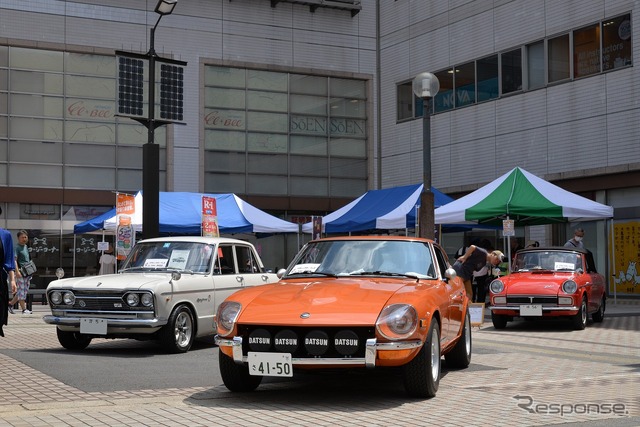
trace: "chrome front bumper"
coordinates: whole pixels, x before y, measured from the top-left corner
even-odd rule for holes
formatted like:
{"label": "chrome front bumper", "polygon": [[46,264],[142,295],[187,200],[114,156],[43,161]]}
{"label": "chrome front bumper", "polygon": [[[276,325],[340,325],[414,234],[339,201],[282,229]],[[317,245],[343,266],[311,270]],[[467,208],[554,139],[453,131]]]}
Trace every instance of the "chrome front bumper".
{"label": "chrome front bumper", "polygon": [[108,327],[127,328],[155,328],[163,326],[167,324],[167,320],[155,318],[151,319],[135,319],[113,318],[109,318],[94,316],[81,316],[83,317],[75,316],[71,317],[67,316],[63,317],[52,315],[43,316],[44,323],[74,327],[80,327],[81,318],[97,317],[98,318],[107,320]]}
{"label": "chrome front bumper", "polygon": [[[419,348],[423,345],[423,341],[417,340],[387,343],[389,342],[379,343],[374,337],[366,341],[364,358],[298,358],[292,358],[292,365],[297,366],[312,365],[316,366],[321,365],[325,365],[364,366],[368,368],[375,367],[376,356],[378,351],[403,350],[409,350]],[[232,347],[233,355],[233,360],[238,364],[242,364],[248,361],[248,357],[242,355],[242,337],[225,338],[215,335],[215,343],[220,347]]]}
{"label": "chrome front bumper", "polygon": [[[576,311],[580,308],[576,306],[542,306],[542,311],[545,312],[571,311]],[[520,312],[520,308],[522,304],[517,305],[493,306],[487,307],[492,311],[499,311],[503,310],[514,311]]]}

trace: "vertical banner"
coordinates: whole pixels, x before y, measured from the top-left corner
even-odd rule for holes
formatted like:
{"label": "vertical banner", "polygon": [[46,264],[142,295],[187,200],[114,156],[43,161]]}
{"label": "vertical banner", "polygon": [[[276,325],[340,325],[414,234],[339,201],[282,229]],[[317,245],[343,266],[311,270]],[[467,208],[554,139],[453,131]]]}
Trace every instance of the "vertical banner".
{"label": "vertical banner", "polygon": [[216,200],[214,197],[202,196],[202,220],[201,231],[203,236],[210,237],[219,237],[219,229],[218,225],[217,214]]}
{"label": "vertical banner", "polygon": [[322,217],[320,216],[313,216],[312,219],[313,230],[312,234],[312,238],[313,240],[322,238]]}
{"label": "vertical banner", "polygon": [[613,227],[615,251],[615,265],[610,258],[611,272],[613,279],[612,285],[615,287],[615,292],[621,294],[640,295],[640,275],[638,271],[638,264],[640,264],[640,222],[634,221],[618,224],[617,222]]}
{"label": "vertical banner", "polygon": [[135,243],[135,233],[132,222],[132,217],[135,212],[135,197],[132,195],[118,193],[116,203],[117,229],[116,256],[117,260],[125,260]]}

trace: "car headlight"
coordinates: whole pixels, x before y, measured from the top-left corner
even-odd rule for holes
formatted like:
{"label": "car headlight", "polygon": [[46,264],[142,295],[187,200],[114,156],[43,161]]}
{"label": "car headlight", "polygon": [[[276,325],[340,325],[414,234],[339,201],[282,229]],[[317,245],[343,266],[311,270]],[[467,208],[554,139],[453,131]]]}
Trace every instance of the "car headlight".
{"label": "car headlight", "polygon": [[126,302],[130,307],[134,307],[138,305],[140,301],[140,298],[138,294],[134,293],[128,293],[125,297]]}
{"label": "car headlight", "polygon": [[567,280],[562,284],[562,288],[563,292],[568,294],[572,294],[576,292],[578,287],[576,282],[572,280]]}
{"label": "car headlight", "polygon": [[234,325],[240,312],[242,307],[239,303],[231,301],[224,301],[220,306],[217,315],[217,322],[218,332],[223,336],[227,335],[233,331]]}
{"label": "car headlight", "polygon": [[65,291],[62,298],[65,305],[73,305],[75,302],[75,296],[72,292],[68,291]]}
{"label": "car headlight", "polygon": [[504,283],[500,280],[495,279],[491,282],[489,286],[490,291],[497,294],[502,292],[504,289]]}
{"label": "car headlight", "polygon": [[384,308],[378,318],[376,325],[377,331],[384,337],[391,340],[406,338],[415,332],[418,322],[417,312],[413,306],[406,304],[393,304]]}
{"label": "car headlight", "polygon": [[141,302],[143,306],[148,307],[153,307],[153,295],[150,293],[145,293],[141,295]]}
{"label": "car headlight", "polygon": [[62,293],[59,291],[55,291],[50,294],[50,299],[51,303],[57,305],[61,303],[62,301]]}

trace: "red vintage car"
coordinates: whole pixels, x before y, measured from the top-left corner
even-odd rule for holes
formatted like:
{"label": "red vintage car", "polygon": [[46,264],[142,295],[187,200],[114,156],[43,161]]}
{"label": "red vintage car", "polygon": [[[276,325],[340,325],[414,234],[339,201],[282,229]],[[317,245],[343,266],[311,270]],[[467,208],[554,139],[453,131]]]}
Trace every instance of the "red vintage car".
{"label": "red vintage car", "polygon": [[514,261],[515,267],[513,273],[492,281],[489,286],[491,302],[491,315],[493,324],[496,329],[506,328],[507,322],[517,317],[532,319],[564,316],[571,320],[575,329],[581,330],[586,327],[588,315],[591,315],[594,322],[603,322],[606,304],[606,283],[604,277],[597,272],[591,252],[577,248],[559,247],[533,248],[518,251]]}
{"label": "red vintage car", "polygon": [[409,395],[426,398],[434,396],[439,386],[442,355],[451,368],[467,368],[471,358],[471,331],[467,298],[463,284],[452,269],[442,248],[430,240],[407,237],[360,236],[319,239],[304,246],[292,262],[278,283],[239,291],[227,298],[222,304],[216,318],[220,372],[225,385],[230,391],[251,391],[258,387],[264,376],[292,377],[299,369],[344,369],[388,367],[401,367],[405,388]]}

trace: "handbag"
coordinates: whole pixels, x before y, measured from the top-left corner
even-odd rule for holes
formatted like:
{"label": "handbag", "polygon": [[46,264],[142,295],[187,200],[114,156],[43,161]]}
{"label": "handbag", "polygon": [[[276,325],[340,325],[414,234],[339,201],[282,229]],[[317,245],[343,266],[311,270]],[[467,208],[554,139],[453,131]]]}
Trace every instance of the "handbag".
{"label": "handbag", "polygon": [[35,264],[31,259],[30,261],[20,266],[20,271],[22,276],[26,277],[27,276],[32,276],[37,270],[37,268]]}

